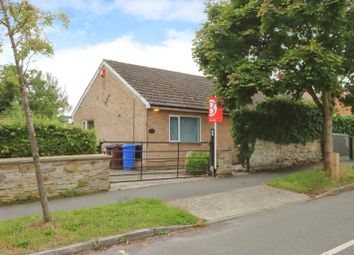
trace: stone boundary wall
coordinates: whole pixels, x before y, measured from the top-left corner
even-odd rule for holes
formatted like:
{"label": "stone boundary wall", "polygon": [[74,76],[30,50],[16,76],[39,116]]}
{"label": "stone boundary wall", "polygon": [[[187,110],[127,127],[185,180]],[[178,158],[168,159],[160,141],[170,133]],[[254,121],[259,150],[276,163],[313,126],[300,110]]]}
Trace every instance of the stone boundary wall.
{"label": "stone boundary wall", "polygon": [[316,141],[309,143],[305,145],[301,144],[291,144],[283,145],[265,141],[261,140],[256,140],[255,150],[251,157],[250,163],[253,170],[261,170],[274,169],[298,165],[305,165],[319,162],[322,157],[321,149],[321,145],[320,141]]}
{"label": "stone boundary wall", "polygon": [[217,165],[218,165],[217,169],[216,174],[220,176],[227,176],[232,175],[232,156],[233,152],[230,150],[218,150],[217,155]]}
{"label": "stone boundary wall", "polygon": [[[56,197],[65,195],[76,194],[89,193],[109,190],[109,163],[111,158],[106,155],[80,155],[76,156],[41,157],[42,166],[42,170],[46,188],[48,193],[48,197]],[[32,200],[38,197],[38,190],[34,166],[32,158],[12,158],[10,159],[0,159],[0,204],[4,204],[19,201],[25,201]]]}

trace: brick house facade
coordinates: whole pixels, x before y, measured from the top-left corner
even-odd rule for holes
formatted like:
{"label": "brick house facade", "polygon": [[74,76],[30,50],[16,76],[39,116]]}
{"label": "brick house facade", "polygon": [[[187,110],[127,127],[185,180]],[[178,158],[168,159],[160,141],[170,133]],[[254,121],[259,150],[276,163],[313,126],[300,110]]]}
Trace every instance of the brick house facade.
{"label": "brick house facade", "polygon": [[[73,113],[73,123],[92,126],[96,129],[98,140],[130,141],[128,142],[147,141],[151,142],[155,141],[172,143],[179,141],[185,150],[199,149],[208,145],[199,142],[209,141],[211,125],[208,121],[207,98],[214,94],[214,83],[201,76],[186,74],[153,68],[122,63],[108,60],[104,60],[98,69],[75,109]],[[224,121],[218,125],[218,147],[222,150],[232,150],[231,123],[230,116],[224,115]]]}

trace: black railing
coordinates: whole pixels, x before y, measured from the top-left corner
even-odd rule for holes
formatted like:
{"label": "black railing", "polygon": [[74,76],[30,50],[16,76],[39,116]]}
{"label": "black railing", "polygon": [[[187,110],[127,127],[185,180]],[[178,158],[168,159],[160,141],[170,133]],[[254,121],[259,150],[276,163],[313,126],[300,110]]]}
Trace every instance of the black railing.
{"label": "black railing", "polygon": [[200,176],[205,176],[210,174],[210,153],[209,142],[194,143],[164,142],[150,142],[140,141],[136,142],[128,141],[101,141],[99,147],[102,153],[112,155],[111,164],[111,183],[122,182],[165,179],[186,178]]}

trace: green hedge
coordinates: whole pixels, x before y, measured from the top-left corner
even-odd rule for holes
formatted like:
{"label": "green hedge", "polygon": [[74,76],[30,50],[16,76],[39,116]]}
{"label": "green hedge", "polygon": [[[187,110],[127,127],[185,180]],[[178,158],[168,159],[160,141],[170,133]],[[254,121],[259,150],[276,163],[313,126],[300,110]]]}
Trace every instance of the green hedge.
{"label": "green hedge", "polygon": [[[322,115],[318,107],[311,103],[302,101],[297,101],[281,97],[268,99],[256,105],[251,106],[247,108],[239,109],[232,112],[232,120],[233,124],[232,131],[234,139],[234,143],[238,149],[237,151],[239,160],[249,167],[249,160],[254,150],[256,139],[261,139],[267,141],[274,142],[278,144],[286,144],[293,143],[304,144],[321,138],[322,134]],[[333,121],[333,133],[344,133],[354,137],[354,116],[334,116]]]}
{"label": "green hedge", "polygon": [[[35,126],[39,148],[39,152],[41,156],[75,155],[96,153],[96,136],[94,131],[84,131],[81,127],[73,126],[66,126],[62,124],[41,121],[40,123],[36,123]],[[31,150],[29,141],[25,124],[13,122],[0,122],[0,158],[25,157],[31,156]]]}
{"label": "green hedge", "polygon": [[333,119],[333,132],[336,133],[341,133],[351,135],[349,136],[354,137],[354,117],[353,115],[349,115],[347,116],[335,116]]}
{"label": "green hedge", "polygon": [[200,175],[205,174],[208,172],[209,168],[209,153],[207,152],[193,152],[189,154],[186,161],[186,173],[192,175]]}

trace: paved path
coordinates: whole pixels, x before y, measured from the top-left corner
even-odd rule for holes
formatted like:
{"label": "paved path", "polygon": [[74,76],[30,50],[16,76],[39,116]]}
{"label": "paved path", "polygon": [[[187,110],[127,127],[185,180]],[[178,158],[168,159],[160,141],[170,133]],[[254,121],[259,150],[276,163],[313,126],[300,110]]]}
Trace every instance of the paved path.
{"label": "paved path", "polygon": [[112,183],[110,185],[110,191],[120,191],[133,189],[144,188],[163,185],[166,184],[186,183],[187,182],[201,181],[206,180],[211,178],[207,177],[187,177],[189,178],[168,179],[147,180],[141,181],[126,182]]}
{"label": "paved path", "polygon": [[187,231],[164,237],[155,238],[129,245],[116,246],[104,251],[94,251],[88,254],[105,255],[125,254],[130,255],[178,255],[182,254],[195,255],[229,255],[233,254],[242,255],[346,255],[354,255],[354,202],[354,191],[343,194],[291,205],[241,218]]}
{"label": "paved path", "polygon": [[[224,178],[218,178],[214,179],[210,178],[203,179],[190,182],[166,184],[157,186],[115,191],[100,193],[79,197],[53,200],[48,203],[51,211],[71,210],[79,208],[86,208],[100,205],[111,204],[120,201],[136,198],[156,198],[166,200],[172,200],[189,197],[206,195],[216,193],[256,186],[262,184],[268,180],[287,174],[298,169],[288,169],[288,170],[251,174],[243,176]],[[12,219],[21,216],[39,214],[41,213],[39,201],[34,203],[23,204],[17,205],[0,207],[0,220]]]}
{"label": "paved path", "polygon": [[[176,178],[177,174],[177,170],[166,170],[163,169],[159,170],[148,170],[141,172],[137,170],[128,171],[120,170],[111,170],[110,173],[110,182],[120,184],[125,182],[142,180],[146,181],[159,179],[164,178],[165,180],[168,178],[172,179]],[[179,178],[183,179],[184,178],[191,178],[191,176],[186,174],[186,170],[179,170],[178,174]]]}
{"label": "paved path", "polygon": [[308,196],[263,185],[256,186],[240,189],[201,196],[178,199],[170,202],[170,204],[186,209],[195,215],[210,222],[213,222],[248,214],[254,213],[262,210],[276,208],[280,206],[301,201],[305,201],[308,197]]}

